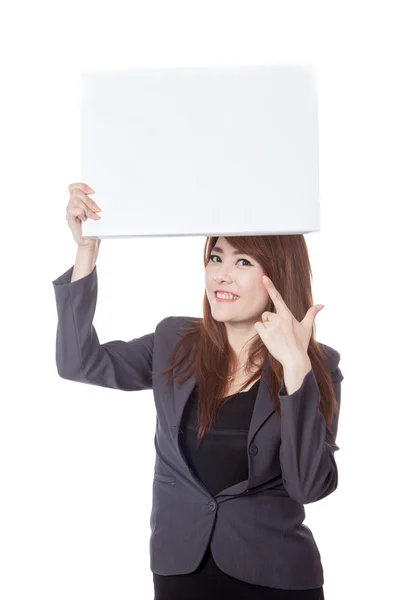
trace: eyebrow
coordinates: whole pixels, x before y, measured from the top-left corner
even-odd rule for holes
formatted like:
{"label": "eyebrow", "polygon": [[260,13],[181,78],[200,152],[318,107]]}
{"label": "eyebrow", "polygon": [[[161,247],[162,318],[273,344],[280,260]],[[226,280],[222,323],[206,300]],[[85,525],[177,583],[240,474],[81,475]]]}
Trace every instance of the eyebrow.
{"label": "eyebrow", "polygon": [[[223,253],[223,251],[220,247],[214,246],[211,252],[213,251],[221,253]],[[242,254],[248,254],[239,250],[236,250],[231,253],[235,255]]]}

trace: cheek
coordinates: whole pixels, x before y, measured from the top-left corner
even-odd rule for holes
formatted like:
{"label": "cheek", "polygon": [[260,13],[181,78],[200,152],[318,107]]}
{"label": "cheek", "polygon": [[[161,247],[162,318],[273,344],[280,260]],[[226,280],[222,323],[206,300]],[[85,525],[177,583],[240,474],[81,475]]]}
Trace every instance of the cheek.
{"label": "cheek", "polygon": [[260,298],[263,305],[266,305],[267,301],[268,303],[269,295],[263,283],[261,283],[261,285],[259,289],[259,298]]}

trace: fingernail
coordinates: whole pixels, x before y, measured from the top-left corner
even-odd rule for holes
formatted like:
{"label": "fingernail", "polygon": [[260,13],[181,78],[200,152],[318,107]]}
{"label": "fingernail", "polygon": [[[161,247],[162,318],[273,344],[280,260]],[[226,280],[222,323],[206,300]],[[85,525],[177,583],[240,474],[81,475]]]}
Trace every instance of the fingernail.
{"label": "fingernail", "polygon": [[100,211],[101,211],[101,209],[95,202],[94,205],[93,205],[95,209],[95,210]]}

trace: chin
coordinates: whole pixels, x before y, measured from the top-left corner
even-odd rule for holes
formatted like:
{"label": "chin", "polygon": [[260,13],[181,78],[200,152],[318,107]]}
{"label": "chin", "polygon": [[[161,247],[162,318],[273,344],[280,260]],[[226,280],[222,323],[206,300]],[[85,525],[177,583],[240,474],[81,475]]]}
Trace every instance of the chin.
{"label": "chin", "polygon": [[228,320],[228,319],[221,317],[220,318],[215,316],[211,311],[211,314],[212,318],[216,321],[223,322],[227,320]]}

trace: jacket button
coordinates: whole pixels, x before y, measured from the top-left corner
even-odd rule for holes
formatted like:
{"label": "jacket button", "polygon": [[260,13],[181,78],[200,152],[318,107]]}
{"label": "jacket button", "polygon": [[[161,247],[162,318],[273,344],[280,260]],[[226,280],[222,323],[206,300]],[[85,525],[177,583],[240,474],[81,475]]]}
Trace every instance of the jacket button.
{"label": "jacket button", "polygon": [[216,503],[214,502],[210,502],[209,505],[210,510],[213,511],[216,509]]}
{"label": "jacket button", "polygon": [[252,446],[250,449],[250,454],[255,455],[258,453],[258,447],[256,446]]}

